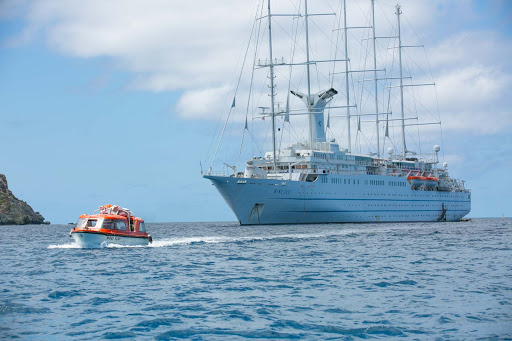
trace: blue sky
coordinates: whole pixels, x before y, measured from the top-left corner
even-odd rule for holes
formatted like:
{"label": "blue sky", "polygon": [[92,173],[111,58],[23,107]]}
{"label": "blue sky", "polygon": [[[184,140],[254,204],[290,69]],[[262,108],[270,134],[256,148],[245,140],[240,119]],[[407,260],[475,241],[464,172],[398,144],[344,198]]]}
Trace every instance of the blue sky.
{"label": "blue sky", "polygon": [[[223,1],[197,1],[192,4],[169,1],[50,1],[0,1],[0,128],[2,132],[0,147],[0,173],[6,174],[11,191],[53,223],[67,223],[105,203],[114,203],[130,208],[148,221],[200,221],[235,220],[234,216],[212,185],[201,177],[199,163],[209,161],[219,133],[219,120],[233,99],[230,91],[257,2]],[[512,216],[512,184],[508,180],[512,163],[512,114],[510,108],[512,77],[512,7],[508,1],[419,1],[402,1],[402,10],[428,49],[436,82],[444,127],[444,149],[452,175],[466,180],[473,193],[472,217]],[[381,0],[382,6],[392,8],[393,2]]]}

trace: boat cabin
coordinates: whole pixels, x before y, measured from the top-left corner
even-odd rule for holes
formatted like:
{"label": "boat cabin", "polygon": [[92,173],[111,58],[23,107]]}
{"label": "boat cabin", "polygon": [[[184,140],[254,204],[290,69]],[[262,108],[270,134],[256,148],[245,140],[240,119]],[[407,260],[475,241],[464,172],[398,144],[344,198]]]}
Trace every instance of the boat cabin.
{"label": "boat cabin", "polygon": [[103,230],[116,230],[120,232],[139,232],[146,233],[145,223],[143,219],[136,217],[126,217],[118,215],[104,214],[99,214],[95,215],[82,215],[80,216],[75,228],[77,229],[96,230],[96,231]]}

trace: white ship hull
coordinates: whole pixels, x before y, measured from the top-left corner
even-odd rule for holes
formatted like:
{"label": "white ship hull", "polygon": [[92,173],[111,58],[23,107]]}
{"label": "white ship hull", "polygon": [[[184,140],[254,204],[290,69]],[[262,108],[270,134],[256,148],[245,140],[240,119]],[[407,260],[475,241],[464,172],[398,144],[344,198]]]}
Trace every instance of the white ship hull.
{"label": "white ship hull", "polygon": [[[464,191],[457,192],[420,190],[413,190],[404,178],[368,175],[348,176],[324,174],[314,182],[208,176],[204,176],[211,180],[235,214],[240,224],[278,224],[368,222],[426,222],[442,220],[451,221],[458,221],[471,211],[471,194]],[[332,178],[336,179],[334,184]]]}
{"label": "white ship hull", "polygon": [[120,236],[100,233],[92,232],[72,232],[71,236],[80,247],[87,248],[92,248],[105,247],[110,244],[120,245],[127,246],[136,246],[140,245],[144,246],[149,244],[149,237],[136,237]]}

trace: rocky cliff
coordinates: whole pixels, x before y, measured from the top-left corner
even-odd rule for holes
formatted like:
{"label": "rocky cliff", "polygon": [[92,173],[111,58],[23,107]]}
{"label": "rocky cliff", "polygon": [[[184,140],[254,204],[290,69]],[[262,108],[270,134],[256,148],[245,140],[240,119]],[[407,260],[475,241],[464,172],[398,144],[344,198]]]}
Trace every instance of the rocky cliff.
{"label": "rocky cliff", "polygon": [[17,199],[8,188],[7,180],[4,174],[0,174],[0,225],[11,225],[34,224],[42,224],[44,220],[43,216],[38,212],[34,212],[32,208],[24,201]]}

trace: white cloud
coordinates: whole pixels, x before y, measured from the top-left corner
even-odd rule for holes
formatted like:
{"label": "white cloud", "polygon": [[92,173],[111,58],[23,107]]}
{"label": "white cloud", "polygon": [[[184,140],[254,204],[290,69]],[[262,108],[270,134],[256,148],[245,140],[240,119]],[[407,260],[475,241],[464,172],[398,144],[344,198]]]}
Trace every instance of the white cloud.
{"label": "white cloud", "polygon": [[512,54],[512,44],[509,38],[503,36],[498,32],[486,30],[478,31],[465,31],[456,33],[441,40],[437,46],[433,46],[430,50],[430,62],[432,66],[441,68],[454,67],[460,67],[461,65],[484,64],[488,65],[507,64],[508,57]]}
{"label": "white cloud", "polygon": [[227,96],[232,90],[228,85],[216,88],[209,88],[201,90],[187,90],[180,98],[176,106],[176,112],[182,116],[186,115],[195,118],[203,118],[216,119],[220,116],[218,114],[220,110],[224,106]]}
{"label": "white cloud", "polygon": [[509,130],[512,123],[509,112],[497,111],[490,109],[486,110],[460,111],[455,112],[451,111],[445,112],[443,116],[443,129],[450,131],[464,131],[473,133],[477,135],[492,135]]}
{"label": "white cloud", "polygon": [[500,70],[493,67],[477,65],[454,69],[438,78],[438,93],[440,104],[444,108],[453,110],[460,109],[470,109],[487,105],[502,98],[506,93],[512,84],[512,77],[508,74]]}
{"label": "white cloud", "polygon": [[132,72],[135,76],[132,86],[139,89],[155,91],[177,90],[210,85],[214,87],[230,78],[233,72],[233,62],[237,60],[240,49],[240,43],[244,41],[250,28],[255,9],[252,4],[231,0],[225,0],[220,3],[202,0],[196,1],[169,1],[165,0],[137,1],[116,0],[112,1],[93,0],[89,1],[72,0],[68,1],[39,0],[32,2],[26,18],[28,23],[25,32],[35,36],[35,32],[42,32],[45,38],[51,46],[65,54],[80,58],[111,57],[120,70]]}
{"label": "white cloud", "polygon": [[[26,28],[19,38],[20,42],[43,37],[51,47],[64,54],[80,58],[108,57],[117,70],[130,72],[133,76],[129,87],[140,90],[159,91],[182,91],[182,95],[175,107],[180,116],[194,118],[217,118],[216,111],[229,109],[233,89],[257,6],[259,1],[222,0],[213,2],[205,0],[187,1],[153,0],[144,1],[126,0],[70,0],[66,1],[54,0],[20,1],[7,0],[0,3],[0,17],[19,14],[22,7],[25,11]],[[429,48],[430,60],[438,87],[440,109],[448,123],[443,126],[449,129],[469,129],[493,132],[493,128],[482,128],[488,114],[485,108],[494,105],[491,115],[500,115],[500,104],[506,100],[506,91],[510,86],[509,58],[512,53],[512,43],[503,38],[500,33],[491,31],[458,32],[458,26],[477,16],[469,0],[416,0],[403,3],[404,31],[411,25],[417,32],[425,33],[434,45]],[[376,9],[380,13],[377,17],[378,34],[385,35],[394,33],[383,28],[395,23],[395,0],[376,1]],[[348,1],[349,25],[363,25],[369,20],[369,0]],[[289,52],[288,36],[280,31],[289,19],[275,19],[275,56],[279,57]],[[331,12],[340,8],[335,0],[311,3],[313,13]],[[276,2],[273,9],[275,13],[289,13],[293,8],[290,1]],[[355,68],[361,67],[361,46],[351,50],[351,65]],[[316,32],[312,34],[311,45],[315,46],[333,38]],[[268,98],[266,88],[254,88],[254,92],[262,99],[254,106],[261,106]],[[322,26],[321,20],[313,17],[310,28],[314,31],[321,27],[328,31],[333,28],[331,24]],[[281,72],[277,79],[279,91],[287,87],[287,81]],[[451,29],[439,39],[435,37],[437,26]],[[333,55],[331,50],[323,49],[324,55],[315,54],[314,58],[323,59]],[[243,79],[239,93],[248,93],[248,81]],[[338,85],[338,106],[343,104],[342,85]],[[476,118],[463,124],[454,123],[468,115]],[[404,34],[408,43],[414,44],[416,37]],[[297,50],[296,61],[303,57],[303,46]],[[264,47],[256,57],[264,57],[268,54]],[[304,89],[304,79],[294,86]],[[287,99],[281,93],[278,99],[283,104]],[[419,66],[428,70],[427,63],[418,62]],[[315,76],[314,82],[326,80]],[[418,52],[408,50],[414,58]],[[426,100],[436,100],[425,95]]]}

